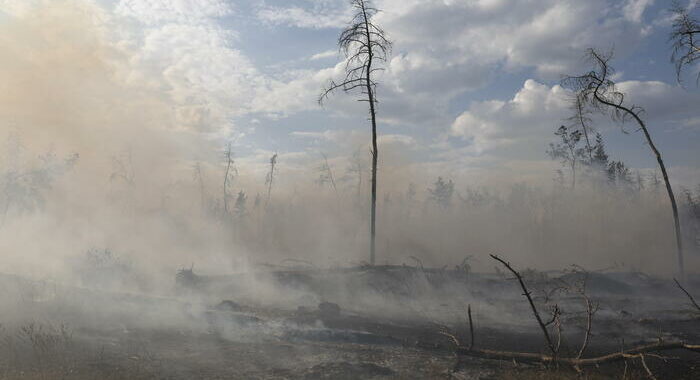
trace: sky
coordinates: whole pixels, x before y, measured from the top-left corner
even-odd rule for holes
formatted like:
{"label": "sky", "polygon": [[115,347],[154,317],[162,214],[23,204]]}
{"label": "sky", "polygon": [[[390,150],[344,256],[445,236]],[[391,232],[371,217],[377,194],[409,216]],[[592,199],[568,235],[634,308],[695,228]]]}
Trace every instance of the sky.
{"label": "sky", "polygon": [[[412,167],[432,175],[480,181],[492,174],[517,180],[552,178],[553,164],[545,152],[555,130],[570,116],[570,94],[558,85],[563,75],[584,73],[591,68],[582,57],[588,47],[614,51],[615,78],[630,103],[645,108],[644,117],[671,170],[672,180],[689,185],[700,183],[700,92],[693,79],[698,67],[689,68],[680,85],[677,80],[668,39],[671,23],[669,0],[376,0],[373,5],[382,10],[375,19],[393,42],[391,56],[378,80],[380,148],[386,163]],[[204,139],[221,148],[230,142],[240,165],[262,168],[271,154],[279,153],[280,164],[298,168],[311,167],[326,153],[333,164],[342,165],[355,151],[366,152],[371,134],[365,106],[356,95],[336,93],[321,107],[316,101],[325,83],[342,75],[343,57],[337,52],[337,37],[352,16],[348,0],[0,0],[0,22],[26,17],[35,9],[58,3],[84,7],[104,43],[119,53],[113,62],[114,80],[151,89],[167,101],[174,119],[172,129]],[[631,124],[623,128],[604,117],[595,118],[594,128],[605,136],[612,158],[622,160],[635,168],[655,168],[655,161],[639,132]],[[696,1],[683,3],[697,14]],[[201,159],[192,152],[191,161]]]}

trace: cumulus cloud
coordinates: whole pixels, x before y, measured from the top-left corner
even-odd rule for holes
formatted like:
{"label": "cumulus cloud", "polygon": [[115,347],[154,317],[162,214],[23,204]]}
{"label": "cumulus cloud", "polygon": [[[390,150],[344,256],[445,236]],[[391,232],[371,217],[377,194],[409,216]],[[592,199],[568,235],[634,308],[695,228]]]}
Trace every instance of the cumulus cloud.
{"label": "cumulus cloud", "polygon": [[[596,0],[583,2],[566,0],[562,1],[546,0],[532,3],[512,0],[456,2],[432,1],[408,2],[393,0],[379,1],[379,6],[387,11],[378,16],[380,21],[398,42],[398,47],[406,49],[408,58],[416,61],[416,67],[424,66],[419,62],[428,62],[424,57],[435,57],[448,65],[484,65],[491,66],[502,62],[513,68],[534,67],[541,77],[554,77],[576,67],[579,53],[587,47],[600,45],[626,47],[635,45],[642,37],[641,17],[630,11],[620,12],[616,1]],[[644,4],[635,4],[633,10],[643,9]]]}
{"label": "cumulus cloud", "polygon": [[666,83],[658,81],[645,81],[631,80],[618,83],[618,90],[625,94],[626,103],[635,105],[644,108],[644,117],[654,121],[662,121],[697,113],[697,105],[700,104],[700,94],[693,92],[689,92],[676,85],[670,85]]}
{"label": "cumulus cloud", "polygon": [[236,31],[221,26],[218,19],[235,11],[228,1],[216,0],[161,0],[148,2],[129,0],[121,0],[115,8],[114,14],[122,21],[115,37],[115,44],[121,47],[131,58],[126,77],[130,83],[147,83],[155,90],[168,94],[174,104],[174,112],[183,128],[201,131],[224,130],[231,129],[231,118],[250,112],[256,94],[268,85],[269,79],[264,77],[246,55],[234,46],[237,36]]}
{"label": "cumulus cloud", "polygon": [[492,100],[473,103],[468,110],[459,115],[452,124],[450,131],[451,135],[461,138],[468,142],[471,153],[479,155],[500,148],[508,148],[513,153],[514,145],[535,141],[541,141],[543,136],[551,134],[556,123],[562,120],[566,117],[569,95],[566,91],[557,85],[550,87],[531,79],[526,81],[521,89],[509,101]]}
{"label": "cumulus cloud", "polygon": [[[571,113],[570,106],[571,93],[557,85],[549,86],[529,78],[511,100],[491,100],[472,103],[469,108],[455,119],[450,128],[450,135],[466,142],[467,146],[463,153],[477,155],[488,153],[501,155],[505,157],[525,157],[534,153],[533,147],[541,151],[558,125],[563,124]],[[643,118],[657,125],[669,125],[679,118],[687,118],[677,122],[689,129],[697,112],[696,106],[700,100],[699,95],[686,92],[679,87],[656,81],[625,81],[618,84],[618,89],[625,93],[626,104],[639,106],[644,108]],[[600,126],[607,126],[611,124],[610,120],[602,117],[598,120]]]}
{"label": "cumulus cloud", "polygon": [[[393,55],[382,78],[380,92],[382,102],[380,116],[384,122],[409,125],[442,123],[450,101],[460,94],[486,86],[497,71],[504,69],[513,72],[534,69],[539,81],[558,78],[563,74],[579,71],[582,65],[580,55],[588,47],[609,48],[616,45],[621,56],[632,50],[645,36],[642,17],[651,0],[631,0],[623,4],[613,0],[547,0],[532,2],[509,0],[446,1],[440,0],[376,0],[375,5],[384,11],[377,14],[376,22],[385,29],[394,43]],[[297,1],[281,6],[265,6],[258,9],[257,17],[271,24],[315,29],[343,27],[349,18],[350,8],[346,0],[326,0],[318,2]],[[302,84],[306,86],[317,82],[320,73],[336,78],[342,75],[342,64],[331,68],[308,74],[308,78],[298,78],[293,85],[279,85],[296,94]],[[344,111],[357,111],[352,105],[340,102],[330,102],[330,109]],[[301,98],[311,97],[303,92]]]}

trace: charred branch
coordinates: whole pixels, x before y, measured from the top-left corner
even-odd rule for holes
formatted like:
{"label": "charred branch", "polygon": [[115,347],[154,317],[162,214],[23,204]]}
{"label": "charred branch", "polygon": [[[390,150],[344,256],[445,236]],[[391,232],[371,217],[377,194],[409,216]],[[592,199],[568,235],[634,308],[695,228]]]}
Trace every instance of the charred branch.
{"label": "charred branch", "polygon": [[687,344],[683,342],[656,342],[658,343],[640,346],[626,350],[595,357],[585,358],[576,358],[556,356],[533,353],[495,350],[481,349],[472,349],[462,346],[457,349],[458,354],[486,359],[497,360],[517,361],[527,363],[555,363],[566,364],[579,367],[600,365],[615,362],[621,361],[632,358],[637,358],[644,354],[674,350],[683,350],[700,353],[700,345]]}
{"label": "charred branch", "polygon": [[[532,312],[542,331],[548,346],[553,355],[556,356],[558,348],[553,341],[547,328],[547,324],[543,322],[539,312],[534,302],[530,292],[524,282],[520,273],[513,268],[510,264],[496,255],[490,255],[493,259],[498,261],[512,273],[518,281],[521,288],[530,305]],[[556,319],[556,313],[554,317]]]}
{"label": "charred branch", "polygon": [[700,307],[694,298],[681,284],[678,280],[674,278],[674,281],[679,288],[688,298],[691,302],[691,303],[698,312],[700,312]]}

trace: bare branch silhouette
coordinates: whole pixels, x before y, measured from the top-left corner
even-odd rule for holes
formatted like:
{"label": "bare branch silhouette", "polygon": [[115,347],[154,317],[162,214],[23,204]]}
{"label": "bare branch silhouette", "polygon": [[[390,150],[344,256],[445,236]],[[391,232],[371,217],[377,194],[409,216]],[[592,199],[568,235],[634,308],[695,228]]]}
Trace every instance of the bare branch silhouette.
{"label": "bare branch silhouette", "polygon": [[358,100],[368,102],[372,134],[371,212],[370,225],[370,264],[374,265],[376,256],[375,250],[376,230],[377,165],[378,161],[376,110],[377,101],[376,94],[376,84],[373,74],[384,69],[375,65],[386,62],[392,46],[384,31],[372,21],[379,10],[371,6],[370,0],[350,0],[355,12],[348,27],[341,32],[338,41],[339,48],[346,58],[344,78],[338,82],[331,80],[319,97],[318,101],[321,105],[333,91],[340,90],[347,93],[358,92],[363,96]]}
{"label": "bare branch silhouette", "polygon": [[[675,17],[669,39],[672,43],[673,51],[671,57],[671,61],[675,64],[678,83],[681,82],[681,75],[685,67],[692,65],[700,59],[700,45],[697,40],[700,38],[700,23],[693,17],[689,14],[688,9],[683,7],[675,1],[671,10],[675,15]],[[700,71],[696,79],[696,84],[700,79]]]}
{"label": "bare branch silhouette", "polygon": [[568,76],[561,81],[563,86],[574,91],[579,102],[585,107],[604,114],[609,113],[613,119],[622,123],[630,121],[635,122],[643,133],[647,143],[655,156],[665,182],[666,188],[671,205],[673,216],[676,242],[679,275],[684,279],[684,265],[681,230],[677,204],[664,162],[659,151],[653,141],[646,124],[642,119],[644,111],[641,107],[626,104],[624,94],[618,90],[614,81],[610,79],[615,70],[608,64],[612,58],[612,52],[604,54],[590,48],[587,53],[587,57],[594,67],[592,71],[580,76]]}

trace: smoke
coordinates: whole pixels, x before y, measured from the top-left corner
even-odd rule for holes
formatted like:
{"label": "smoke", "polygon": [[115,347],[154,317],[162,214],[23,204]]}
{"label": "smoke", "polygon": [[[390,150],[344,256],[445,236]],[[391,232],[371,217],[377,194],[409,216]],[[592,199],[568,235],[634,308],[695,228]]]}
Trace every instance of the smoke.
{"label": "smoke", "polygon": [[[96,6],[80,1],[59,1],[34,7],[0,23],[0,135],[4,193],[0,245],[0,264],[7,272],[79,283],[92,281],[80,275],[90,252],[106,250],[130,280],[120,285],[139,290],[170,288],[175,270],[192,265],[201,273],[233,273],[289,265],[290,259],[309,267],[355,266],[366,260],[369,173],[364,147],[357,161],[330,159],[329,166],[338,184],[336,192],[318,171],[322,157],[306,160],[304,170],[287,164],[296,158],[282,153],[268,205],[265,177],[271,152],[262,152],[256,158],[237,161],[229,189],[223,190],[224,166],[220,143],[181,125],[167,90],[133,78],[129,52],[110,42],[110,17]],[[439,174],[410,166],[398,147],[384,146],[380,183],[379,228],[379,263],[414,263],[411,255],[430,267],[456,266],[469,256],[474,270],[493,270],[486,255],[497,252],[520,264],[547,269],[564,267],[574,263],[588,267],[670,273],[675,269],[670,213],[662,194],[647,190],[634,196],[592,182],[573,191],[547,182],[515,185],[505,177],[492,182],[502,184],[485,191],[468,176],[454,177],[455,190],[443,204],[431,198],[429,190]],[[222,213],[225,193],[229,195],[230,214]],[[690,268],[698,270],[696,254],[689,259]]]}
{"label": "smoke", "polygon": [[[2,147],[0,153],[5,174],[5,222],[1,231],[4,266],[17,271],[50,274],[64,269],[60,264],[72,255],[83,252],[91,246],[111,248],[118,251],[131,252],[149,262],[162,254],[151,255],[150,251],[169,251],[170,261],[177,257],[167,219],[161,211],[176,183],[191,174],[187,171],[192,157],[208,143],[192,133],[177,127],[166,92],[156,91],[144,84],[124,80],[129,68],[129,57],[108,42],[105,28],[107,16],[96,6],[79,0],[47,3],[1,23],[0,49],[2,90],[0,111]],[[41,206],[34,210],[27,209],[24,199]],[[46,172],[41,182],[35,178],[40,171]],[[60,165],[72,156],[72,165]]]}

